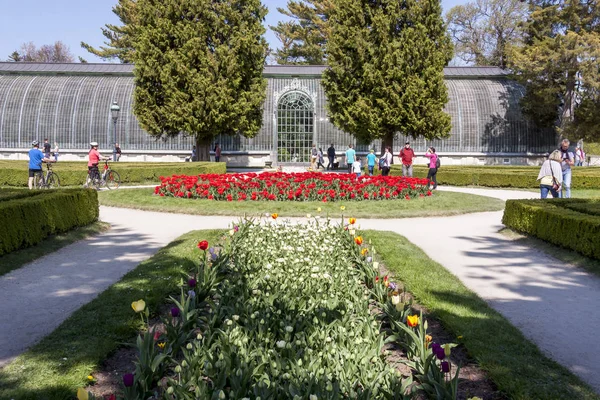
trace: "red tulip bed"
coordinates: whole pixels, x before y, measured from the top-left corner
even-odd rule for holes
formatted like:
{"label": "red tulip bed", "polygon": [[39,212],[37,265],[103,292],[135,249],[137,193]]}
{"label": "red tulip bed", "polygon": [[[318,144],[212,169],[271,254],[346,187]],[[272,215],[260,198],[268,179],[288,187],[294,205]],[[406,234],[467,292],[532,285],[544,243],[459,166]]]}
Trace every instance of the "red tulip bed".
{"label": "red tulip bed", "polygon": [[408,178],[393,176],[366,176],[358,178],[353,174],[328,174],[312,172],[301,173],[265,172],[266,173],[222,174],[203,174],[195,176],[175,175],[168,177],[161,177],[161,184],[155,188],[155,194],[160,196],[203,199],[222,201],[346,201],[384,200],[391,199],[410,199],[414,197],[430,196],[431,192],[427,189],[428,179]]}

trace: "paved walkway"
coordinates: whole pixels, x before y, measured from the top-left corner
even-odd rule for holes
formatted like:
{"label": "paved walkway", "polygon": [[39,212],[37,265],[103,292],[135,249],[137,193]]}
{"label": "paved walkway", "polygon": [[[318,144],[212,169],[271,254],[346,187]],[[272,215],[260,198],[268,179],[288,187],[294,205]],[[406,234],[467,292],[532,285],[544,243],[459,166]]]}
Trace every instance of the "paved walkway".
{"label": "paved walkway", "polygon": [[[565,264],[534,249],[519,245],[500,234],[502,212],[487,212],[450,217],[385,220],[361,220],[362,228],[394,231],[403,235],[452,272],[466,285],[506,317],[547,354],[589,383],[600,394],[600,364],[597,360],[597,332],[600,322],[600,279],[581,270]],[[143,260],[183,233],[197,229],[227,228],[234,218],[176,215],[115,208],[101,207],[100,218],[114,226],[108,233],[73,244],[0,278],[0,366],[5,364],[54,329],[74,311],[91,300]],[[535,192],[462,188],[442,188],[448,190],[487,195],[504,199],[538,197]],[[433,231],[437,232],[435,240],[430,239]]]}

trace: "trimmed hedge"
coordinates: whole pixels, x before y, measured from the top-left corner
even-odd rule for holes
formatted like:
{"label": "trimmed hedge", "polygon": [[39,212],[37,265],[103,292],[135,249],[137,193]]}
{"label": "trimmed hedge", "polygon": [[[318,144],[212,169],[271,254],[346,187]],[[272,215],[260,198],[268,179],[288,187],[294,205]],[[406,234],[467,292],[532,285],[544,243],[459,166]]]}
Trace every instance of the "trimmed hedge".
{"label": "trimmed hedge", "polygon": [[[122,183],[139,183],[152,182],[159,183],[159,176],[184,175],[191,175],[211,173],[226,173],[226,163],[202,162],[154,163],[110,163],[112,169],[119,173]],[[28,164],[24,161],[0,161],[0,186],[26,187],[28,180]],[[84,184],[87,175],[87,164],[83,162],[60,162],[53,164],[53,171],[57,173],[60,179],[61,186],[79,186]]]}
{"label": "trimmed hedge", "polygon": [[543,200],[507,200],[502,222],[504,225],[519,232],[533,236],[561,247],[568,248],[586,256],[600,260],[600,199],[591,200],[585,199],[561,199]]}
{"label": "trimmed hedge", "polygon": [[8,200],[0,202],[0,255],[37,244],[50,235],[62,233],[76,227],[90,224],[98,220],[99,213],[97,191],[89,189],[65,189],[63,190],[36,191],[30,196]]}
{"label": "trimmed hedge", "polygon": [[[540,167],[518,167],[488,166],[484,167],[478,166],[442,166],[437,173],[437,183],[455,186],[473,186],[496,187],[529,188],[539,188],[539,183],[537,179]],[[573,170],[572,189],[582,189],[589,188],[594,189],[600,187],[600,168],[585,168],[575,167]],[[420,166],[414,166],[414,177],[426,178],[428,169]],[[392,166],[390,174],[398,176],[402,174],[401,165],[396,164]]]}

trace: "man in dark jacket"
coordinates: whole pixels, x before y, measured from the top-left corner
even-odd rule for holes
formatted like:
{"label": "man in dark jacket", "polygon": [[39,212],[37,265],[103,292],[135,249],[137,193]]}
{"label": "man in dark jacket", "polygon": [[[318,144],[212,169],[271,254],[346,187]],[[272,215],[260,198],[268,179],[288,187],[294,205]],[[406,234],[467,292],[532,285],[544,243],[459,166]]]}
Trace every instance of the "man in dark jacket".
{"label": "man in dark jacket", "polygon": [[334,165],[336,154],[333,144],[331,144],[327,151],[327,155],[329,160],[329,163],[327,167],[327,170],[332,169]]}

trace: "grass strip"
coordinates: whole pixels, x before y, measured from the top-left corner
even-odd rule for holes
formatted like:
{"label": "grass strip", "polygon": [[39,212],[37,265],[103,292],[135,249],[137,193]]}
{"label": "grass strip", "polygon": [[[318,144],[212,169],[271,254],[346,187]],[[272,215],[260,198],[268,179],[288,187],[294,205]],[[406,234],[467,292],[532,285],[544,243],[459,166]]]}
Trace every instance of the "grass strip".
{"label": "grass strip", "polygon": [[561,261],[566,264],[570,264],[583,269],[588,272],[600,277],[600,260],[590,258],[572,250],[560,247],[534,237],[524,235],[506,227],[499,232],[510,239],[514,240],[516,244],[530,247],[541,251]]}
{"label": "grass strip", "polygon": [[152,211],[201,215],[215,215],[238,216],[277,213],[290,217],[304,216],[309,213],[315,215],[318,208],[322,209],[320,216],[341,217],[340,205],[346,206],[344,214],[364,218],[396,218],[457,215],[466,213],[503,210],[505,201],[489,197],[455,192],[434,192],[434,196],[407,200],[359,201],[331,202],[324,203],[319,201],[304,202],[270,201],[256,201],[228,202],[199,199],[185,199],[155,196],[152,189],[127,189],[129,190],[106,191],[98,193],[100,205],[108,206],[130,208]]}
{"label": "grass strip", "polygon": [[73,243],[86,238],[108,230],[110,225],[103,222],[96,222],[83,227],[79,227],[63,234],[53,235],[45,239],[41,242],[31,247],[11,252],[0,257],[0,276],[4,275],[12,271],[20,268],[24,265],[46,255],[54,252]]}
{"label": "grass strip", "polygon": [[459,279],[439,264],[432,260],[419,248],[400,235],[389,232],[366,231],[365,236],[371,239],[386,266],[398,280],[404,283],[408,291],[415,296],[416,302],[426,307],[435,318],[439,319],[448,330],[458,337],[463,337],[458,341],[466,347],[469,353],[489,375],[501,391],[514,400],[551,399],[600,399],[589,386],[565,368],[543,355],[536,345],[526,339],[520,331],[473,292],[463,285]]}
{"label": "grass strip", "polygon": [[198,250],[195,245],[200,237],[214,244],[223,232],[213,230],[209,231],[193,232],[180,237],[162,249],[154,256],[140,264],[95,299],[74,313],[49,335],[0,371],[0,399],[37,400],[72,399],[78,387],[86,386],[86,377],[100,366],[102,362],[123,343],[131,343],[140,326],[139,316],[133,312],[130,305],[133,301],[144,299],[151,310],[156,310],[159,305],[163,304],[169,294],[177,291],[180,274],[193,268],[199,257]]}

